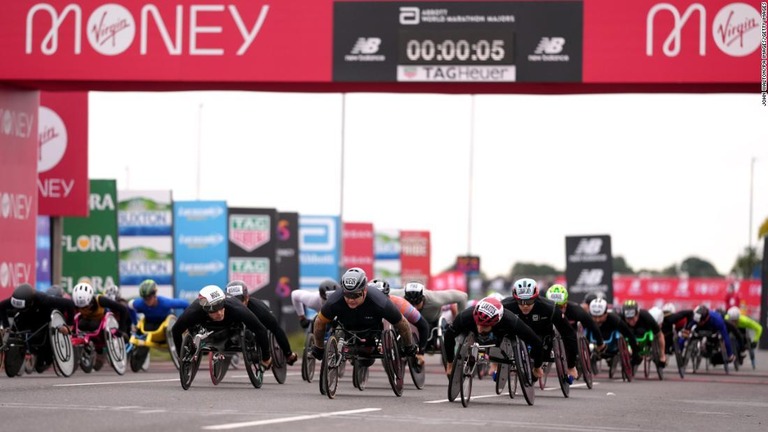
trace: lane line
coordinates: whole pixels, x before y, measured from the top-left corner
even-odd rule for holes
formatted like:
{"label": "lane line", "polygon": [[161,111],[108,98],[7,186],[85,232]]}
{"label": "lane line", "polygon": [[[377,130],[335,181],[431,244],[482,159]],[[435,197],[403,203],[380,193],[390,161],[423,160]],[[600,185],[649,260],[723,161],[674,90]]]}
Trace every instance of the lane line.
{"label": "lane line", "polygon": [[144,380],[126,381],[97,382],[83,383],[61,384],[54,384],[53,387],[69,387],[80,386],[103,385],[108,385],[127,384],[140,383],[163,382],[178,382],[180,378],[174,378],[172,379]]}
{"label": "lane line", "polygon": [[254,421],[244,422],[224,424],[208,426],[203,427],[204,430],[224,430],[255,426],[267,425],[274,424],[308,420],[326,417],[344,415],[357,414],[376,411],[380,411],[382,408],[365,408],[363,409],[351,410],[300,416]]}

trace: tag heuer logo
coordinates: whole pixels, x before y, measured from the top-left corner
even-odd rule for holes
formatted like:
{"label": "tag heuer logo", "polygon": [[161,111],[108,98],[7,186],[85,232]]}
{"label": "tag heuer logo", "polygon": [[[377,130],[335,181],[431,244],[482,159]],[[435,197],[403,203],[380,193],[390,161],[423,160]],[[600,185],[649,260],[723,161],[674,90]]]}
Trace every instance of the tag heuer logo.
{"label": "tag heuer logo", "polygon": [[229,258],[229,276],[230,280],[241,280],[254,292],[268,285],[270,281],[270,263],[268,258]]}
{"label": "tag heuer logo", "polygon": [[271,228],[270,217],[267,215],[229,215],[229,240],[247,252],[252,252],[270,241],[271,235]]}

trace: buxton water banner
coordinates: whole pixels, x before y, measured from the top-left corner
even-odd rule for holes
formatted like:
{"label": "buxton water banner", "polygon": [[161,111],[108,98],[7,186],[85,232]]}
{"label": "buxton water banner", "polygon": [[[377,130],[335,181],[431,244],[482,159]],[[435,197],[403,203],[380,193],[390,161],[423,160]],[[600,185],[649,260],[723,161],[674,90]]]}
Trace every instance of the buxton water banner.
{"label": "buxton water banner", "polygon": [[340,218],[336,216],[299,216],[299,246],[300,288],[305,289],[318,289],[320,283],[326,279],[332,279],[338,281],[340,277]]}
{"label": "buxton water banner", "polygon": [[51,247],[50,218],[47,216],[37,216],[36,259],[36,290],[46,291],[51,285]]}
{"label": "buxton water banner", "polygon": [[174,272],[175,278],[176,296],[191,301],[197,298],[199,290],[206,285],[216,285],[223,288],[227,282],[227,262],[228,254],[227,231],[227,206],[225,201],[175,201],[173,205],[174,221],[174,239],[175,265]]}
{"label": "buxton water banner", "polygon": [[229,241],[228,280],[243,280],[247,285],[251,295],[269,303],[270,308],[278,316],[281,302],[275,292],[277,282],[275,253],[276,245],[275,235],[277,227],[277,210],[260,208],[228,208],[228,237]]}
{"label": "buxton water banner", "polygon": [[73,286],[80,282],[88,282],[99,292],[108,286],[118,284],[118,246],[117,195],[115,180],[89,180],[89,212],[87,217],[67,217],[63,218],[62,255],[62,288],[70,294]]}
{"label": "buxton water banner", "polygon": [[299,331],[298,323],[291,300],[291,292],[299,288],[299,261],[298,244],[299,214],[295,212],[279,212],[276,235],[277,245],[276,250],[277,272],[277,280],[276,293],[281,302],[281,323],[286,332]]}
{"label": "buxton water banner", "polygon": [[138,287],[144,279],[153,279],[158,285],[160,295],[171,297],[175,296],[173,284],[173,233],[172,191],[118,191],[118,222],[120,250],[120,284],[123,297],[130,298],[138,296]]}
{"label": "buxton water banner", "polygon": [[400,250],[400,234],[399,230],[376,230],[374,237],[374,277],[378,279],[383,279],[389,282],[392,288],[399,288],[402,286]]}

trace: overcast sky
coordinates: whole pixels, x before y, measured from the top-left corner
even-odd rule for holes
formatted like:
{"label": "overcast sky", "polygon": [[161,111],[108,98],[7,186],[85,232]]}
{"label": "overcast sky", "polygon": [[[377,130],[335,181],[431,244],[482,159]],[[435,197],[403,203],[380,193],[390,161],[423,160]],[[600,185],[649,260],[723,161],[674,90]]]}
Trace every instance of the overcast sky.
{"label": "overcast sky", "polygon": [[[472,95],[308,94],[233,92],[139,93],[90,93],[89,168],[91,178],[117,178],[119,189],[172,189],[175,200],[227,200],[230,206],[266,207],[317,215],[343,214],[344,221],[373,222],[376,228],[432,231],[432,272],[437,273],[453,263],[457,254],[480,254],[483,271],[490,276],[507,274],[514,262],[531,262],[565,268],[565,235],[611,234],[614,255],[622,255],[633,268],[661,269],[693,255],[711,261],[722,274],[730,270],[737,256],[749,243],[750,163],[754,156],[753,242],[759,225],[768,217],[768,109],[761,105],[759,93],[742,95],[486,95],[474,97],[474,135],[472,125]],[[470,201],[470,148],[474,148],[472,192]],[[198,192],[198,143],[201,156]],[[471,202],[471,233],[468,221]]]}

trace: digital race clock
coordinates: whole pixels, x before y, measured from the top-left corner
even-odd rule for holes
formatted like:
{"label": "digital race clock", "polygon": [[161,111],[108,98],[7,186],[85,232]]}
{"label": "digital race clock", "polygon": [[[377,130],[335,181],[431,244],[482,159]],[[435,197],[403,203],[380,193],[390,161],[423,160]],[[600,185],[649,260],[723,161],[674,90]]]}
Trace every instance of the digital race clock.
{"label": "digital race clock", "polygon": [[510,65],[514,64],[514,33],[508,30],[496,29],[472,30],[463,30],[459,29],[443,30],[401,29],[399,33],[398,54],[399,64],[404,65]]}

